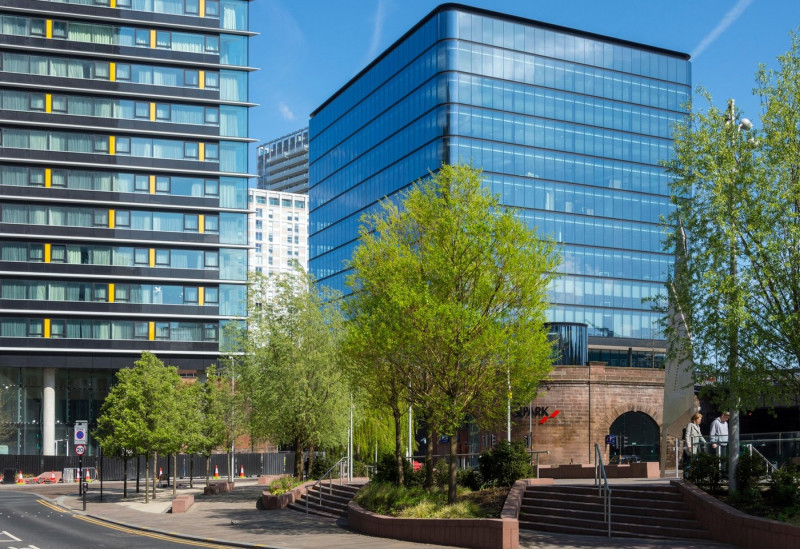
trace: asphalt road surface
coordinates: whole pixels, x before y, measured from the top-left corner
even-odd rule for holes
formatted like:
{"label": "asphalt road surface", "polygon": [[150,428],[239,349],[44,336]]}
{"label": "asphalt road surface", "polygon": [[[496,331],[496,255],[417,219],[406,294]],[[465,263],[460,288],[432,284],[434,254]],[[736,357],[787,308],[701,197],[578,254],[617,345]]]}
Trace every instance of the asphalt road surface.
{"label": "asphalt road surface", "polygon": [[189,547],[225,547],[221,545],[189,540],[180,540],[159,534],[140,531],[106,523],[62,509],[35,494],[5,491],[0,496],[0,549],[23,549],[112,548],[116,549],[129,548],[157,548],[174,549]]}

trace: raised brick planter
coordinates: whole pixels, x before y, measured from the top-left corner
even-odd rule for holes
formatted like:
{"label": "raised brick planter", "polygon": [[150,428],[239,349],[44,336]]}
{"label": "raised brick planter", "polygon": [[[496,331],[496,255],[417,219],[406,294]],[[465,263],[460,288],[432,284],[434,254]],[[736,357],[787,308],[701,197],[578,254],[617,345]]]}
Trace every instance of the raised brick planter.
{"label": "raised brick planter", "polygon": [[519,549],[519,533],[518,520],[509,518],[491,519],[424,519],[389,517],[367,511],[351,500],[348,505],[348,523],[350,527],[359,532],[375,536],[416,542],[454,546],[475,549]]}
{"label": "raised brick planter", "polygon": [[186,512],[194,503],[194,495],[181,495],[172,501],[172,514],[182,513]]}
{"label": "raised brick planter", "polygon": [[275,480],[289,476],[290,475],[285,474],[281,475],[258,475],[258,485],[263,486],[269,486]]}
{"label": "raised brick planter", "polygon": [[517,480],[510,490],[501,512],[501,518],[517,520],[518,519],[525,491],[528,486],[541,485],[553,485],[553,478],[538,478],[536,479],[523,479]]}
{"label": "raised brick planter", "polygon": [[204,487],[203,495],[214,495],[228,492],[233,491],[236,482],[218,481],[212,483],[208,486]]}
{"label": "raised brick planter", "polygon": [[308,481],[289,491],[280,495],[273,495],[267,490],[263,491],[261,496],[263,509],[266,510],[275,510],[285,508],[299,499],[305,491],[306,487],[313,485],[317,481]]}
{"label": "raised brick planter", "polygon": [[705,528],[709,531],[715,540],[750,549],[794,549],[800,547],[800,528],[778,521],[751,516],[723,503],[692,484],[679,480],[669,481],[678,486],[685,501]]}
{"label": "raised brick planter", "polygon": [[[608,478],[660,478],[659,462],[641,462],[627,465],[605,465],[606,474]],[[543,478],[566,479],[583,479],[594,478],[595,474],[595,470],[594,465],[588,464],[573,464],[563,465],[555,466],[541,466],[539,470],[539,476]]]}

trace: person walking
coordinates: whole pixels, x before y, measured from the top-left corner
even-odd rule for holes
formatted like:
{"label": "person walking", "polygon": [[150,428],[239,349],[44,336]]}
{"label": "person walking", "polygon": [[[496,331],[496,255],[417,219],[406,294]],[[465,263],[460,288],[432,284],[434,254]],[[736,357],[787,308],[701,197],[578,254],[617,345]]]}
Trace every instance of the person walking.
{"label": "person walking", "polygon": [[728,439],[728,427],[729,411],[723,411],[720,416],[713,421],[711,426],[710,433],[711,448],[716,450],[717,455],[725,455],[725,451],[727,447]]}
{"label": "person walking", "polygon": [[698,412],[693,415],[685,430],[684,438],[684,452],[689,456],[693,456],[701,452],[707,441],[702,435],[700,428],[700,423],[703,415]]}

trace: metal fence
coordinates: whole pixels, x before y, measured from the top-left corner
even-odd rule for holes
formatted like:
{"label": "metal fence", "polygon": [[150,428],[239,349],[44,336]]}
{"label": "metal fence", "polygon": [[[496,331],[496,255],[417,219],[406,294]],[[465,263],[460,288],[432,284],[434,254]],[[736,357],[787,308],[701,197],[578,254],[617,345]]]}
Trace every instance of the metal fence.
{"label": "metal fence", "polygon": [[[294,452],[279,452],[275,453],[234,453],[234,469],[231,474],[237,478],[243,469],[245,476],[250,477],[260,475],[294,474]],[[13,469],[17,475],[20,471],[26,476],[30,475],[37,476],[43,473],[78,467],[79,458],[75,456],[5,455],[0,455],[0,470]],[[123,460],[116,458],[108,458],[96,456],[83,457],[83,467],[94,467],[101,471],[104,480],[122,480],[126,476]],[[178,454],[176,468],[178,478],[199,477],[205,477],[206,457],[199,455]],[[227,477],[230,462],[228,454],[212,454],[209,465],[211,476],[217,468],[221,477]],[[129,459],[127,465],[127,479],[144,478],[146,468],[143,456],[136,459]],[[175,476],[172,470],[172,459],[167,456],[158,456],[156,468],[161,470],[164,476]]]}

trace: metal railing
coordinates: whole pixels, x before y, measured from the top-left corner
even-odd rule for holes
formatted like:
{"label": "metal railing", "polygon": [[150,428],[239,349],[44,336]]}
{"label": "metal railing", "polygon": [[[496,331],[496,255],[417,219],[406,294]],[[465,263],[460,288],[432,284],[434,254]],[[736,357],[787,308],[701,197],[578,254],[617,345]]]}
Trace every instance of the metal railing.
{"label": "metal railing", "polygon": [[326,471],[314,484],[305,488],[306,512],[308,515],[309,509],[310,491],[316,487],[318,487],[319,499],[319,505],[322,506],[323,487],[322,483],[326,477],[330,476],[329,487],[329,495],[332,495],[333,489],[333,479],[332,472],[339,466],[339,473],[340,485],[342,485],[346,470],[345,468],[348,463],[349,456],[343,457]]}
{"label": "metal railing", "polygon": [[[603,500],[603,518],[607,525],[607,535],[611,538],[611,497],[612,491],[609,485],[604,465],[602,459],[602,455],[600,450],[598,444],[595,444],[595,484],[598,488],[598,496],[601,496]],[[600,482],[602,476],[603,483]]]}
{"label": "metal railing", "polygon": [[761,458],[767,466],[767,472],[777,471],[779,469],[767,458],[757,449],[751,444],[747,444],[746,446],[751,457],[754,453],[761,457]]}

